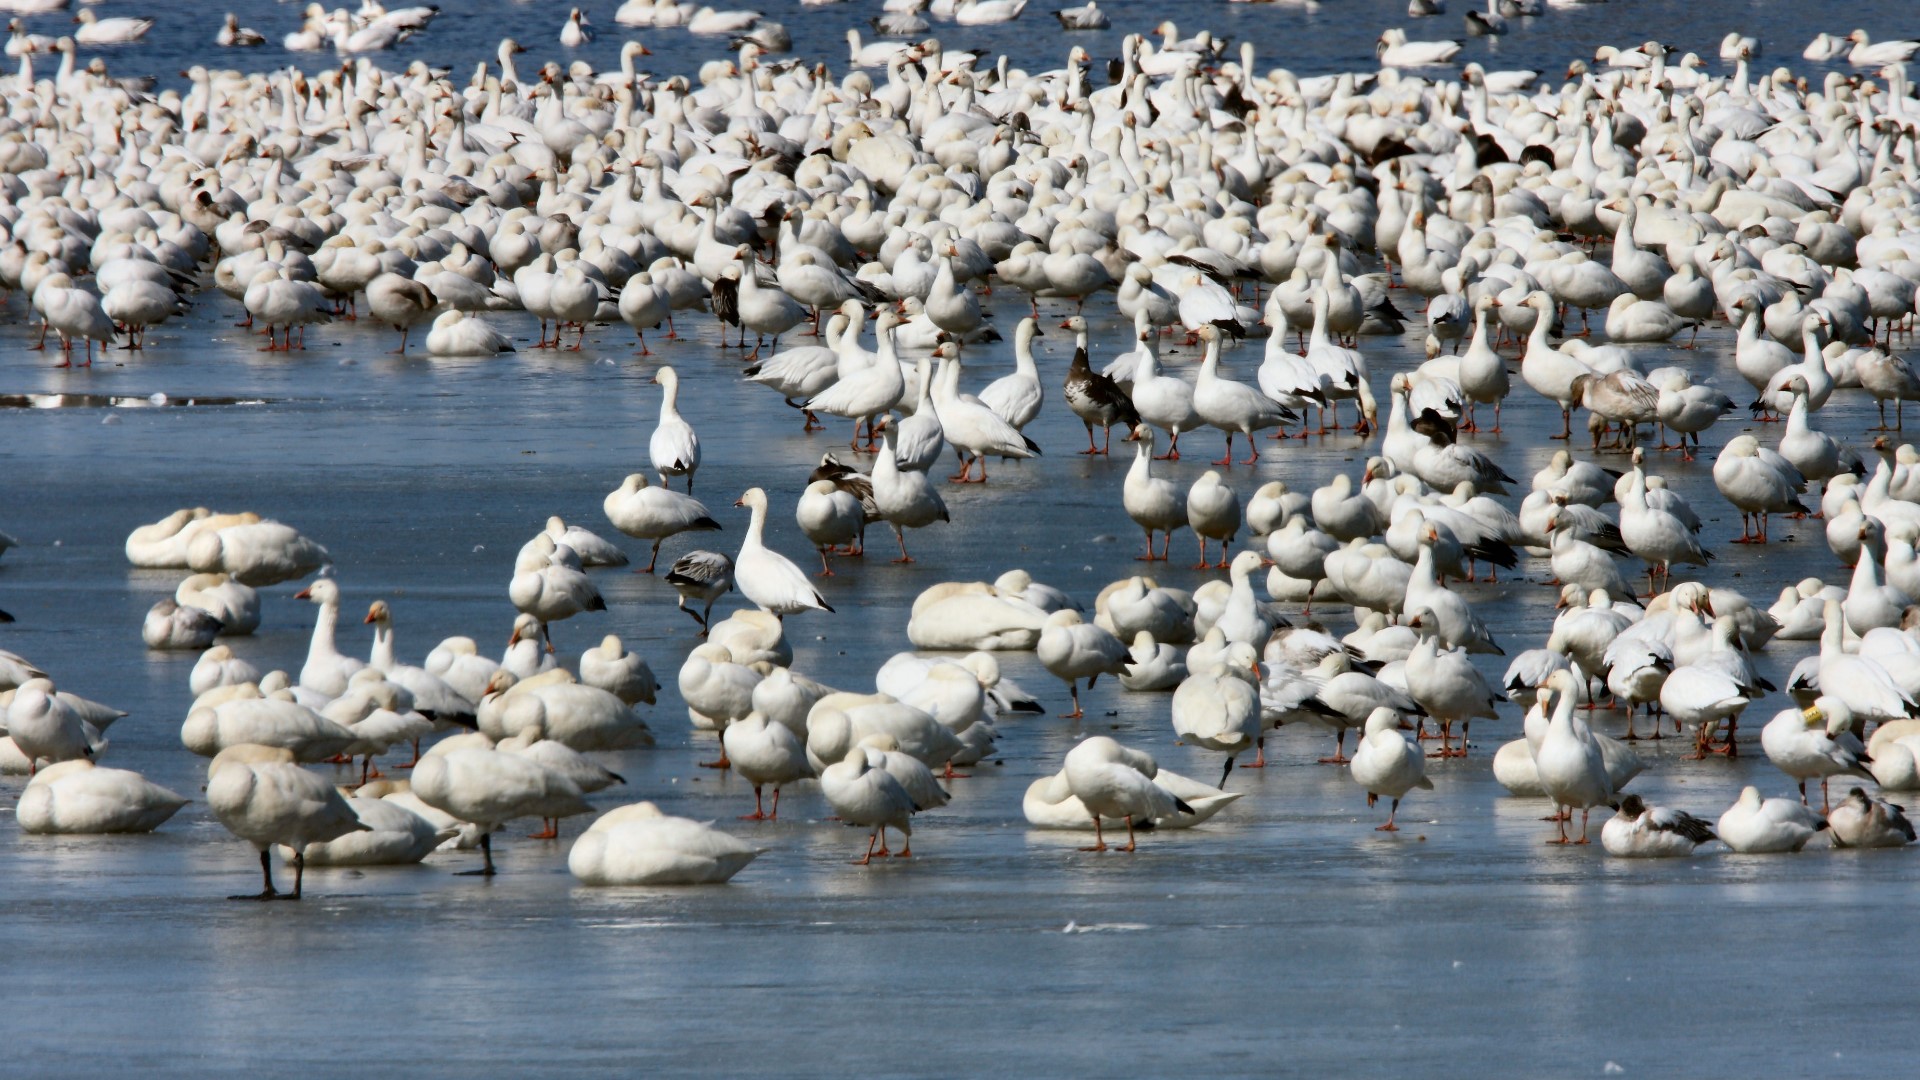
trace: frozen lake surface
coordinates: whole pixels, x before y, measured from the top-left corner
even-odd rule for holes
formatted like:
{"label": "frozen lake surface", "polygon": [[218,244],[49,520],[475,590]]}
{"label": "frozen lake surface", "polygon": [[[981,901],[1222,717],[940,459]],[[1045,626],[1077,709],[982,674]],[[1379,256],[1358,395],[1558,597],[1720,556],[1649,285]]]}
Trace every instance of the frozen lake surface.
{"label": "frozen lake surface", "polygon": [[[1569,1076],[1900,1075],[1911,1063],[1915,1015],[1905,934],[1919,870],[1911,852],[1836,852],[1625,863],[1592,848],[1551,848],[1543,801],[1507,798],[1488,770],[1493,748],[1519,734],[1519,710],[1475,727],[1471,758],[1428,763],[1437,791],[1413,793],[1400,835],[1382,835],[1346,771],[1318,765],[1326,734],[1292,728],[1268,740],[1268,769],[1234,772],[1228,787],[1250,795],[1199,830],[1145,834],[1135,856],[1080,854],[1081,835],[1029,830],[1019,800],[1083,732],[1110,733],[1179,772],[1212,779],[1219,755],[1173,745],[1166,696],[1095,687],[1080,731],[1054,716],[1004,719],[998,758],[953,784],[954,804],[916,820],[915,860],[853,867],[864,834],[832,824],[815,784],[792,789],[777,824],[734,823],[753,795],[740,778],[694,767],[714,743],[689,731],[673,680],[697,630],[661,580],[616,569],[594,573],[611,609],[554,625],[567,661],[611,631],[648,659],[664,686],[648,716],[659,746],[605,758],[629,783],[593,797],[600,807],[651,798],[668,812],[720,823],[769,850],[723,889],[589,890],[566,873],[575,818],[556,843],[500,834],[497,879],[455,878],[475,857],[437,854],[419,868],[310,871],[303,904],[227,904],[222,896],[255,886],[256,858],[196,801],[151,837],[26,837],[0,813],[0,907],[8,927],[0,1010],[13,1075],[594,1074],[717,1071],[848,1075],[1274,1073]],[[231,302],[210,291],[143,354],[116,353],[90,370],[52,370],[15,295],[0,326],[0,470],[8,497],[0,526],[24,542],[0,563],[1,644],[46,666],[64,688],[127,710],[106,761],[198,798],[206,764],[179,745],[193,655],[147,652],[138,625],[181,575],[129,570],[121,547],[129,529],[187,505],[251,510],[294,524],[330,548],[345,597],[342,651],[365,655],[358,613],[376,597],[393,603],[402,658],[416,662],[443,636],[466,633],[497,653],[513,621],[504,590],[519,545],[555,513],[614,538],[600,499],[645,462],[660,362],[674,363],[706,454],[696,487],[727,531],[668,541],[662,555],[737,545],[747,515],[729,504],[748,485],[771,492],[773,545],[808,566],[791,505],[822,451],[845,447],[843,422],[809,436],[775,395],[744,385],[710,318],[690,316],[643,361],[625,327],[596,327],[581,354],[534,352],[531,318],[491,316],[523,342],[518,355],[454,362],[385,355],[393,335],[366,322],[311,328],[304,354],[263,355]],[[833,686],[862,690],[903,638],[911,598],[939,580],[986,580],[1017,566],[1083,600],[1135,570],[1139,539],[1118,498],[1129,455],[1079,457],[1083,429],[1057,395],[1073,342],[1043,306],[1041,459],[996,466],[985,488],[942,486],[954,522],[909,537],[919,563],[893,567],[886,533],[822,587],[839,614],[789,619],[795,669]],[[1562,12],[1469,57],[1555,72],[1599,43],[1659,38],[1709,55],[1729,28],[1762,35],[1768,61],[1816,72],[1797,53],[1816,30],[1901,29],[1893,2],[1808,11],[1793,6],[1638,2]],[[1370,66],[1378,29],[1405,23],[1399,2],[1291,7],[1114,4],[1116,32],[1073,38],[1101,57],[1159,13],[1257,42],[1265,63],[1311,72]],[[1650,461],[1701,513],[1717,560],[1701,580],[1747,590],[1761,605],[1801,576],[1844,581],[1816,522],[1775,521],[1770,548],[1733,547],[1739,515],[1712,490],[1710,453],[1741,430],[1735,416],[1713,429],[1700,462]],[[1682,761],[1690,740],[1637,744],[1655,763],[1632,790],[1712,819],[1750,782],[1772,796],[1792,791],[1751,738],[1788,699],[1778,694],[1748,709],[1739,760]],[[505,31],[552,57],[564,4],[457,4],[424,36],[388,57],[471,67]],[[1556,599],[1542,559],[1497,584],[1462,585],[1511,654],[1544,642]],[[1369,444],[1348,434],[1276,445],[1229,477],[1243,499],[1270,478],[1304,491],[1364,463]],[[188,63],[284,64],[284,53],[209,55],[218,16],[168,8],[148,45],[113,53],[115,68],[167,75]],[[299,670],[315,612],[288,584],[265,590],[262,631],[232,646],[263,669]],[[1553,411],[1517,384],[1502,436],[1475,439],[1525,484],[1555,451]],[[935,27],[942,40],[1053,67],[1070,44],[1037,9],[1009,28]],[[840,31],[878,10],[873,3],[812,9],[776,4],[805,57],[841,62]],[[1713,326],[1695,354],[1647,347],[1743,392],[1726,326]],[[1363,342],[1377,385],[1421,359],[1418,330]],[[651,30],[658,71],[689,71],[725,43]],[[1028,653],[1006,653],[1004,669],[1058,712],[1068,697]],[[1125,351],[1127,331],[1105,297],[1090,306],[1096,362]],[[1873,423],[1872,403],[1858,392],[1836,396],[1821,426],[1841,434]],[[1217,433],[1195,433],[1168,474],[1188,485],[1220,448]],[[967,351],[970,388],[1011,369],[1011,341]],[[293,6],[239,2],[242,20],[278,40]],[[620,46],[611,3],[594,3],[603,38],[581,57],[609,65]],[[1761,660],[1776,683],[1814,643],[1775,642]],[[1192,589],[1192,534],[1181,535],[1162,583]],[[988,302],[1006,332],[1026,302],[1010,288]],[[1458,13],[1412,26],[1416,37],[1458,36]],[[5,777],[0,804],[9,807],[25,779]],[[135,407],[155,393],[191,407]],[[1249,378],[1258,353],[1230,355]]]}

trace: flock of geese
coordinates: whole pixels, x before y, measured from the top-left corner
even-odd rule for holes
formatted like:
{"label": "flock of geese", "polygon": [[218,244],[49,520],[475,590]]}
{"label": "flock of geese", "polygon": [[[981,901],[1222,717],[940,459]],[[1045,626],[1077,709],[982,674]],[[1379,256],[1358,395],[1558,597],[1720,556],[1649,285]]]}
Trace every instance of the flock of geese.
{"label": "flock of geese", "polygon": [[[662,366],[647,463],[604,497],[606,523],[649,550],[702,635],[676,673],[690,722],[756,793],[752,818],[777,818],[783,788],[815,782],[837,819],[869,833],[859,861],[910,854],[915,817],[946,805],[1010,720],[1043,710],[1002,672],[996,653],[1028,650],[1074,703],[1103,676],[1163,700],[1179,741],[1221,755],[1217,784],[1180,776],[1106,735],[1083,738],[1022,800],[1035,827],[1107,831],[1198,826],[1234,803],[1232,768],[1263,766],[1268,732],[1297,724],[1333,735],[1332,754],[1393,831],[1401,800],[1434,787],[1427,760],[1470,756],[1469,726],[1517,705],[1523,732],[1491,756],[1502,786],[1555,807],[1556,842],[1587,843],[1590,812],[1612,809],[1599,840],[1616,857],[1797,851],[1822,831],[1839,847],[1904,846],[1915,830],[1886,793],[1920,788],[1920,450],[1822,429],[1831,402],[1871,398],[1897,432],[1920,375],[1904,356],[1920,288],[1920,112],[1901,64],[1914,45],[1846,36],[1859,77],[1754,70],[1755,44],[1729,41],[1722,74],[1653,42],[1574,63],[1558,86],[1529,71],[1418,71],[1452,56],[1384,33],[1381,70],[1302,79],[1208,35],[1181,41],[1168,23],[1103,64],[1075,46],[1060,69],[1028,72],[927,39],[876,52],[855,42],[854,72],[773,61],[757,39],[688,78],[641,78],[628,42],[620,70],[519,65],[513,40],[463,83],[418,64],[393,72],[362,58],[315,76],[192,68],[184,86],[151,93],[61,57],[50,74],[22,49],[0,138],[0,285],[22,297],[46,348],[141,347],[152,329],[211,297],[283,351],[363,317],[439,356],[492,355],[539,320],[538,348],[579,349],[593,325],[628,326],[640,356],[711,315],[744,367]],[[130,532],[129,563],[185,575],[141,628],[148,647],[198,651],[180,741],[209,760],[205,804],[260,856],[265,898],[299,898],[305,865],[413,863],[440,849],[476,849],[493,874],[492,835],[511,820],[600,814],[572,844],[569,868],[591,886],[723,882],[762,852],[749,838],[635,803],[602,813],[587,796],[625,782],[593,756],[652,744],[653,670],[615,636],[563,654],[554,627],[606,608],[594,572],[629,562],[619,545],[556,515],[519,550],[504,584],[517,618],[498,660],[471,637],[448,637],[413,665],[397,636],[405,606],[372,600],[367,658],[341,651],[342,581],[321,543],[261,513],[187,508]],[[1107,474],[1152,566],[1185,528],[1212,576],[1190,591],[1135,573],[1078,598],[1020,571],[926,588],[871,689],[830,687],[796,670],[786,621],[831,622],[833,559],[860,556],[868,527],[885,521],[908,562],[907,531],[957,522],[941,491],[1044,451],[1023,428],[1062,403],[1085,425],[1089,445],[1044,450],[1106,457],[1117,426],[1134,457]],[[0,651],[3,770],[30,775],[15,813],[29,833],[149,832],[188,800],[100,760],[121,711],[66,691],[31,659]],[[729,505],[695,497],[702,442],[681,401],[778,393],[799,425],[849,424],[799,492],[749,488]],[[1695,757],[1738,755],[1744,710],[1780,689],[1793,700],[1763,725],[1758,746],[1799,795],[1744,790],[1714,822],[1623,790],[1650,763],[1631,743],[1690,730]],[[1818,515],[1845,577],[1757,583],[1778,597],[1680,579],[1725,544],[1764,543],[1778,514]],[[300,671],[261,671],[244,656],[265,589],[298,582],[318,615]],[[1235,470],[1351,421],[1367,450],[1357,473],[1236,486]],[[1535,648],[1483,615],[1523,566],[1551,573],[1561,609]],[[1495,440],[1504,404],[1559,417],[1564,448],[1531,478],[1506,472]],[[1740,537],[1716,535],[1654,464],[1662,452],[1711,454],[1713,487],[1744,519]],[[358,17],[308,8],[308,31],[350,53],[371,28],[421,30],[370,3]],[[714,12],[634,0],[619,24],[710,29]],[[1702,326],[1732,326],[1734,387],[1689,353]],[[1424,325],[1425,362],[1390,371],[1369,340]],[[768,543],[772,513],[789,514],[822,564],[817,576]],[[1133,325],[1119,356],[1090,356],[1088,304]],[[1817,640],[1782,689],[1756,671],[1756,651]],[[1225,453],[1191,483],[1174,479],[1181,439],[1221,439]],[[1066,372],[1043,374],[1033,344],[1055,321],[1076,343]],[[953,21],[1018,16],[1022,0],[960,0]],[[981,385],[975,374],[1002,335],[1012,338],[1013,370]],[[743,527],[737,547],[686,550],[688,535]],[[1737,411],[1770,437],[1710,438]],[[1348,634],[1311,621],[1315,604],[1351,610]],[[1021,315],[995,327],[982,302],[987,287]],[[1498,682],[1480,672],[1479,655],[1512,655]],[[292,864],[292,892],[275,888],[273,852]]]}

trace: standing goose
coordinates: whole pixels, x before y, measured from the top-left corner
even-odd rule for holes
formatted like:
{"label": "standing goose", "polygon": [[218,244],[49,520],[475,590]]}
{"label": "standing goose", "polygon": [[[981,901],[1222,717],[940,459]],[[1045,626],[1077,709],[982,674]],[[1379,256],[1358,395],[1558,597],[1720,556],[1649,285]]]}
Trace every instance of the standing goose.
{"label": "standing goose", "polygon": [[463,875],[493,876],[496,872],[491,855],[491,834],[507,822],[524,816],[554,819],[593,812],[579,787],[571,779],[531,758],[491,749],[463,748],[427,754],[418,764],[411,779],[411,790],[423,803],[480,829],[484,868]]}
{"label": "standing goose", "polygon": [[322,578],[295,595],[295,599],[308,599],[319,607],[306,661],[300,672],[299,685],[331,698],[344,694],[351,675],[367,667],[360,660],[339,653],[334,642],[339,615],[340,595],[337,583],[332,578]]}
{"label": "standing goose", "polygon": [[[1090,446],[1082,454],[1109,454],[1112,427],[1119,423],[1132,433],[1142,423],[1130,397],[1111,377],[1091,369],[1087,349],[1087,332],[1084,317],[1075,315],[1062,324],[1076,332],[1076,348],[1064,383],[1064,394],[1069,407],[1082,421],[1087,431]],[[1097,448],[1093,440],[1093,430],[1096,423],[1105,429],[1106,442]]]}
{"label": "standing goose", "polygon": [[664,487],[652,487],[643,473],[634,473],[627,476],[620,487],[609,493],[603,501],[603,511],[611,523],[624,534],[653,542],[649,563],[638,572],[653,574],[661,544],[667,538],[689,530],[715,531],[722,528],[702,503],[688,495],[676,492]]}
{"label": "standing goose", "polygon": [[[1578,686],[1570,672],[1560,671],[1549,676],[1546,689],[1554,695],[1546,734],[1534,756],[1541,783],[1557,806],[1566,808],[1570,813],[1559,819],[1559,836],[1553,843],[1587,844],[1587,817],[1593,807],[1609,803],[1613,794],[1613,783],[1606,769],[1600,746],[1585,721],[1575,716]],[[1566,827],[1573,808],[1582,810],[1582,832],[1578,841],[1569,840]]]}
{"label": "standing goose", "polygon": [[[1130,517],[1144,529],[1148,543],[1145,555],[1137,557],[1137,561],[1167,560],[1172,533],[1188,522],[1188,516],[1173,481],[1152,476],[1153,447],[1155,438],[1153,430],[1143,423],[1135,427],[1133,437],[1137,444],[1135,459],[1123,483],[1123,506]],[[1153,549],[1154,532],[1165,532],[1161,555],[1155,557]]]}
{"label": "standing goose", "polygon": [[1570,420],[1572,407],[1576,399],[1574,381],[1578,376],[1597,374],[1589,366],[1565,352],[1550,346],[1547,339],[1553,320],[1553,302],[1546,292],[1536,291],[1528,295],[1525,302],[1537,311],[1537,318],[1528,339],[1521,363],[1521,378],[1537,393],[1557,403],[1563,415],[1563,431],[1550,437],[1563,440],[1570,438]]}
{"label": "standing goose", "polygon": [[1252,646],[1242,642],[1229,643],[1224,654],[1205,670],[1193,671],[1175,690],[1171,703],[1173,728],[1182,741],[1227,754],[1220,784],[1224,785],[1239,753],[1254,745],[1263,732],[1260,697],[1254,672],[1257,654]]}
{"label": "standing goose", "polygon": [[1242,512],[1238,497],[1216,470],[1208,470],[1194,484],[1187,494],[1185,506],[1187,523],[1199,542],[1200,558],[1194,569],[1207,569],[1207,543],[1210,538],[1221,543],[1220,560],[1213,568],[1228,569],[1227,552],[1241,524]]}
{"label": "standing goose", "polygon": [[1226,455],[1212,464],[1226,466],[1233,465],[1231,446],[1235,431],[1245,435],[1250,455],[1242,464],[1255,464],[1260,454],[1253,433],[1299,417],[1256,389],[1220,375],[1221,330],[1213,325],[1203,325],[1198,332],[1206,350],[1191,397],[1195,413],[1204,422],[1223,431],[1226,437]]}
{"label": "standing goose", "polygon": [[884,769],[870,763],[865,746],[852,746],[842,760],[826,767],[820,775],[822,793],[839,818],[847,824],[872,828],[869,845],[862,859],[854,861],[859,865],[868,865],[875,853],[876,842],[883,857],[889,854],[884,842],[884,830],[890,827],[901,833],[906,842],[897,857],[910,857],[911,815],[919,809],[900,782]]}
{"label": "standing goose", "polygon": [[734,505],[748,508],[751,516],[747,531],[735,560],[734,579],[742,595],[765,611],[781,617],[809,610],[835,611],[809,582],[805,572],[789,560],[766,546],[763,539],[768,503],[763,488],[749,488]]}
{"label": "standing goose", "polygon": [[1378,797],[1388,797],[1391,801],[1389,820],[1375,831],[1397,832],[1396,816],[1399,801],[1413,788],[1432,790],[1434,785],[1424,772],[1424,759],[1417,747],[1400,734],[1405,722],[1392,708],[1380,707],[1370,713],[1349,765],[1351,777],[1367,792],[1367,806],[1374,807]]}
{"label": "standing goose", "polygon": [[655,373],[651,381],[664,387],[657,424],[649,439],[649,459],[664,487],[670,485],[670,477],[685,476],[689,495],[701,458],[700,442],[691,424],[682,418],[677,409],[678,375],[671,366],[662,366]]}
{"label": "standing goose", "polygon": [[1733,542],[1738,544],[1767,543],[1767,517],[1772,513],[1809,513],[1797,498],[1805,485],[1805,477],[1781,455],[1763,447],[1752,435],[1740,435],[1731,440],[1716,458],[1712,473],[1716,489],[1742,513],[1743,534]]}
{"label": "standing goose", "polygon": [[599,591],[580,567],[577,555],[567,546],[556,543],[544,532],[537,535],[520,553],[508,586],[508,597],[518,610],[539,620],[549,653],[553,648],[548,624],[588,611],[605,611],[607,606]]}
{"label": "standing goose", "polygon": [[1101,818],[1122,818],[1128,826],[1128,843],[1119,851],[1135,851],[1135,817],[1147,823],[1179,813],[1194,815],[1193,807],[1154,781],[1159,771],[1154,759],[1144,752],[1133,750],[1106,736],[1093,736],[1082,741],[1066,754],[1063,773],[1070,793],[1079,800],[1093,819],[1096,841],[1087,851],[1107,851],[1101,829]]}
{"label": "standing goose", "polygon": [[850,448],[858,450],[861,424],[869,424],[869,450],[877,436],[870,429],[871,422],[899,405],[905,393],[906,383],[894,348],[893,331],[898,321],[892,310],[884,310],[875,318],[877,356],[871,365],[848,371],[843,364],[839,379],[830,387],[806,401],[805,408],[817,412],[825,412],[855,421]]}
{"label": "standing goose", "polygon": [[1022,319],[1016,328],[1014,340],[1015,372],[994,381],[982,389],[978,396],[984,404],[1017,430],[1022,430],[1039,414],[1044,398],[1032,349],[1032,339],[1041,336],[1036,319],[1030,316]]}
{"label": "standing goose", "polygon": [[1170,444],[1164,458],[1176,460],[1180,457],[1177,447],[1178,434],[1195,426],[1198,418],[1193,406],[1193,390],[1182,380],[1162,374],[1154,348],[1158,334],[1150,327],[1140,334],[1130,394],[1135,411],[1142,421],[1170,432]]}
{"label": "standing goose", "polygon": [[1069,683],[1074,710],[1063,716],[1076,719],[1084,715],[1078,696],[1077,682],[1084,677],[1091,688],[1101,674],[1125,675],[1131,667],[1131,655],[1127,647],[1112,634],[1098,626],[1086,623],[1078,611],[1066,609],[1054,612],[1047,617],[1036,645],[1036,656],[1049,673]]}
{"label": "standing goose", "polygon": [[873,496],[876,508],[894,531],[901,553],[896,563],[913,562],[904,545],[904,529],[925,527],[937,521],[946,522],[951,520],[945,503],[924,472],[899,469],[887,437],[883,434],[872,474]]}
{"label": "standing goose", "polygon": [[[945,440],[953,446],[962,463],[962,470],[947,479],[960,483],[985,483],[987,478],[985,458],[989,455],[1024,459],[1040,455],[1040,447],[975,397],[961,394],[958,389],[961,365],[957,348],[948,343],[942,345],[938,353],[942,364],[936,379],[934,399]],[[981,473],[977,482],[969,479],[974,463],[980,464]]]}
{"label": "standing goose", "polygon": [[365,286],[369,309],[375,319],[392,327],[401,333],[400,346],[393,352],[405,355],[408,336],[412,327],[431,320],[440,303],[430,288],[409,277],[391,272],[383,272]]}
{"label": "standing goose", "polygon": [[[307,844],[324,843],[366,828],[332,784],[295,764],[292,751],[244,743],[222,750],[210,764],[206,796],[209,807],[224,828],[254,845],[259,852],[264,886],[262,893],[228,897],[239,900],[301,900]],[[278,843],[294,850],[295,883],[292,893],[279,894],[273,883],[269,850]]]}

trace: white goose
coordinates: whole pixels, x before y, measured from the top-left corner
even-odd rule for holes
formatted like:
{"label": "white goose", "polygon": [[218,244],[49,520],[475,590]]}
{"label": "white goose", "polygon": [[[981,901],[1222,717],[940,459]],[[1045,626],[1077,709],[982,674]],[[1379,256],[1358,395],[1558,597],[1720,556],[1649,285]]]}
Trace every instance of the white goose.
{"label": "white goose", "polygon": [[306,660],[300,672],[299,685],[329,698],[343,694],[352,675],[368,666],[357,659],[341,654],[335,646],[335,633],[339,618],[340,602],[339,587],[333,579],[323,577],[295,595],[296,599],[308,599],[319,607]]}
{"label": "white goose", "polygon": [[1405,726],[1401,714],[1390,708],[1380,707],[1370,713],[1349,765],[1351,777],[1367,792],[1367,806],[1374,806],[1378,797],[1388,797],[1391,801],[1389,820],[1375,831],[1397,831],[1397,805],[1407,793],[1415,788],[1433,790],[1434,784],[1424,773],[1424,761],[1421,751],[1399,732]]}
{"label": "white goose", "polygon": [[701,452],[699,439],[691,424],[682,418],[677,409],[679,379],[673,367],[663,365],[655,373],[651,381],[664,387],[657,424],[649,439],[649,461],[660,476],[663,487],[668,485],[672,476],[683,476],[686,480],[688,494],[692,490],[694,475],[700,464]]}
{"label": "white goose", "polygon": [[[1136,442],[1136,454],[1123,483],[1122,502],[1127,513],[1145,532],[1148,543],[1145,555],[1136,558],[1141,561],[1167,560],[1173,532],[1187,523],[1189,517],[1173,481],[1152,476],[1154,431],[1143,423],[1134,429],[1133,438]],[[1154,556],[1153,536],[1155,532],[1165,532],[1161,555]]]}
{"label": "white goose", "polygon": [[652,487],[642,472],[627,475],[620,487],[609,493],[603,501],[603,511],[611,523],[623,534],[653,542],[650,560],[641,572],[654,573],[661,544],[665,539],[685,531],[714,531],[722,528],[703,504],[689,496],[663,487]]}
{"label": "white goose", "polygon": [[1253,432],[1279,426],[1285,421],[1298,418],[1293,413],[1258,390],[1219,374],[1221,331],[1213,325],[1204,325],[1198,330],[1206,352],[1192,394],[1193,409],[1200,420],[1223,431],[1226,436],[1226,454],[1213,464],[1227,466],[1233,465],[1231,445],[1236,430],[1246,437],[1250,455],[1242,464],[1256,464],[1259,455]]}
{"label": "white goose", "polygon": [[1195,815],[1194,807],[1154,781],[1160,770],[1151,755],[1125,747],[1108,736],[1093,736],[1077,744],[1066,756],[1063,773],[1072,796],[1080,802],[1094,822],[1096,843],[1085,851],[1107,851],[1101,829],[1101,819],[1124,818],[1128,831],[1128,842],[1122,851],[1135,851],[1135,818],[1150,822],[1180,814]]}
{"label": "white goose", "polygon": [[[264,885],[261,894],[229,897],[246,900],[301,899],[307,844],[323,843],[366,828],[331,783],[295,764],[292,751],[243,743],[220,752],[210,765],[206,796],[209,809],[228,831],[253,844],[259,852]],[[279,844],[294,850],[295,882],[291,893],[280,895],[273,884],[269,850]]]}
{"label": "white goose", "polygon": [[789,560],[764,544],[764,533],[768,504],[764,489],[749,488],[734,505],[748,508],[751,516],[747,531],[735,560],[734,580],[742,595],[765,611],[781,617],[809,610],[835,611],[809,582],[805,573]]}

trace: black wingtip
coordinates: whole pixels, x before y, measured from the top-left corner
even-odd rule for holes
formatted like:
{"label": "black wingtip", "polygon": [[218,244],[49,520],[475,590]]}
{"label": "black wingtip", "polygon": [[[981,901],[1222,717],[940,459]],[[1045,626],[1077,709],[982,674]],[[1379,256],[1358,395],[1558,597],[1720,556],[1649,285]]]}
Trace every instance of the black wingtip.
{"label": "black wingtip", "polygon": [[1177,810],[1182,813],[1193,815],[1197,813],[1192,806],[1175,795],[1174,802]]}

